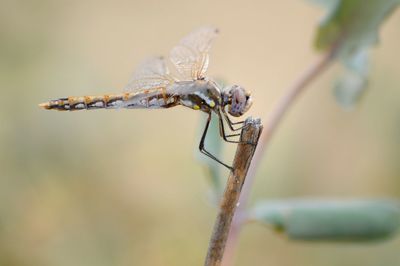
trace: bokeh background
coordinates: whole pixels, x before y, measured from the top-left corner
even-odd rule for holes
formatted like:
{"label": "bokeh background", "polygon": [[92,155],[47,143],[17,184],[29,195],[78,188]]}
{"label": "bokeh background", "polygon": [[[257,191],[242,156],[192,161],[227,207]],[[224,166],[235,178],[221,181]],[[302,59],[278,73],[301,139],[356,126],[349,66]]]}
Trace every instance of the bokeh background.
{"label": "bokeh background", "polygon": [[[173,265],[202,265],[216,213],[210,198],[209,178],[197,155],[199,132],[205,119],[203,114],[182,108],[161,111],[136,110],[77,112],[49,112],[38,109],[37,103],[63,96],[117,92],[123,87],[137,64],[147,56],[167,54],[180,38],[199,26],[212,24],[219,27],[221,33],[212,50],[209,75],[246,86],[254,93],[254,104],[249,115],[265,118],[280,95],[317,56],[311,45],[316,25],[324,15],[324,10],[306,1],[179,1],[99,1],[1,0],[0,25],[0,265],[8,266]],[[318,79],[296,103],[278,131],[256,177],[251,200],[312,196],[342,198],[365,197],[398,197],[400,193],[400,77],[399,73],[400,15],[398,10],[386,22],[381,31],[381,42],[371,53],[372,64],[369,89],[358,106],[351,112],[340,109],[332,95],[331,85],[341,66],[335,65]],[[236,254],[237,265],[398,265],[400,261],[399,237],[384,242],[371,244],[308,243],[292,242],[260,225],[250,224],[244,228]],[[224,157],[227,162],[233,157],[234,146],[225,145]]]}

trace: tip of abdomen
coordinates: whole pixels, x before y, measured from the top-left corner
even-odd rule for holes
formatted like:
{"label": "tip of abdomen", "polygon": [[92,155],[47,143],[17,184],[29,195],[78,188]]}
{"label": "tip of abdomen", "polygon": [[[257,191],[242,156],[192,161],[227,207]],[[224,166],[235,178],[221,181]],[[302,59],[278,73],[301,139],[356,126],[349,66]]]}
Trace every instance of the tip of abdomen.
{"label": "tip of abdomen", "polygon": [[46,103],[42,103],[38,104],[39,107],[44,109],[48,109],[46,110],[51,109],[52,109],[49,102],[44,102]]}
{"label": "tip of abdomen", "polygon": [[59,100],[55,100],[47,102],[42,103],[38,105],[40,107],[47,110],[52,110],[65,111],[70,110],[70,106],[67,100],[68,99],[57,99]]}

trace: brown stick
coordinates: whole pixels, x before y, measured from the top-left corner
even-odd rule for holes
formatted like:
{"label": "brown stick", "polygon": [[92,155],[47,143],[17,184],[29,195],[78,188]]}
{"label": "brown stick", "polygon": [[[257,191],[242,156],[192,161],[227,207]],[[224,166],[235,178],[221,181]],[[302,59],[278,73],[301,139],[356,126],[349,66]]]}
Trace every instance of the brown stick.
{"label": "brown stick", "polygon": [[220,265],[222,260],[227,239],[231,225],[232,219],[236,209],[239,204],[239,197],[254,153],[262,130],[262,126],[259,119],[255,120],[251,118],[247,118],[241,133],[241,140],[244,144],[239,144],[236,153],[233,164],[233,171],[230,172],[225,191],[220,206],[220,210],[215,223],[213,233],[211,238],[205,263],[206,266],[213,266]]}

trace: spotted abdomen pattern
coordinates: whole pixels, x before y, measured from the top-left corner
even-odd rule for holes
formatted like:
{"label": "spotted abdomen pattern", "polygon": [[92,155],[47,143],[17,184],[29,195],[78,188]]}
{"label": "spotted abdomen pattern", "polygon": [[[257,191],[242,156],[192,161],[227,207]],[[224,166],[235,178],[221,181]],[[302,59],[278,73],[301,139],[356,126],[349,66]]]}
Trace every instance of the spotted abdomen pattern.
{"label": "spotted abdomen pattern", "polygon": [[130,108],[166,108],[174,106],[178,103],[177,99],[175,96],[153,91],[145,91],[140,93],[128,93],[111,95],[93,96],[69,97],[65,98],[61,98],[44,103],[39,105],[43,108],[64,111],[89,110],[96,109],[100,109],[104,108],[107,109]]}

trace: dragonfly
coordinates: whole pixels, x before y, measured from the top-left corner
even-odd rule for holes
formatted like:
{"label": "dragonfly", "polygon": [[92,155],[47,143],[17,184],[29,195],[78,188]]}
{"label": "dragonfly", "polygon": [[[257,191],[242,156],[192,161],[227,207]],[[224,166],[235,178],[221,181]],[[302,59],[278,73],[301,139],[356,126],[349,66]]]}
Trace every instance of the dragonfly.
{"label": "dragonfly", "polygon": [[208,115],[199,145],[199,151],[232,171],[232,166],[227,165],[207,150],[204,145],[212,114],[216,114],[218,118],[220,136],[227,142],[234,143],[241,143],[233,138],[241,134],[226,134],[225,122],[233,133],[238,131],[243,127],[244,121],[233,122],[230,116],[239,117],[249,110],[252,104],[251,93],[239,85],[231,85],[223,88],[205,74],[209,65],[209,53],[212,45],[219,32],[215,27],[208,26],[197,29],[186,36],[170,51],[169,59],[176,71],[172,74],[167,65],[167,60],[163,57],[152,57],[147,59],[138,66],[122,93],[93,96],[68,97],[55,99],[38,105],[47,110],[69,111],[103,109],[117,109],[121,108],[134,109],[164,109],[179,106],[201,111]]}

